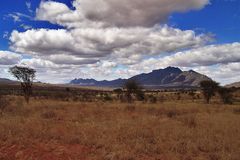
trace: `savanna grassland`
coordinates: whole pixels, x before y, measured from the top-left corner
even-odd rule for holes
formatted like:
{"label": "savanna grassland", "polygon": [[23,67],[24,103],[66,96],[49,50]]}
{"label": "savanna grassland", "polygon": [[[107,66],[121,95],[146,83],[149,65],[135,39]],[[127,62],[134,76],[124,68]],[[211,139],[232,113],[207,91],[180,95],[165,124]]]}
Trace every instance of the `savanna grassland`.
{"label": "savanna grassland", "polygon": [[[240,154],[240,107],[239,102],[235,102],[231,105],[222,104],[216,96],[210,104],[206,104],[202,98],[200,93],[192,94],[181,92],[170,92],[148,93],[148,101],[135,101],[130,104],[116,99],[117,95],[113,93],[97,93],[94,100],[90,93],[85,92],[79,96],[73,97],[71,89],[66,89],[67,96],[58,97],[36,96],[32,98],[28,105],[21,95],[11,95],[9,94],[1,96],[2,107],[0,118],[0,159],[5,160],[13,160],[17,159],[30,160],[123,160],[239,160]],[[92,97],[87,100],[86,97]]]}

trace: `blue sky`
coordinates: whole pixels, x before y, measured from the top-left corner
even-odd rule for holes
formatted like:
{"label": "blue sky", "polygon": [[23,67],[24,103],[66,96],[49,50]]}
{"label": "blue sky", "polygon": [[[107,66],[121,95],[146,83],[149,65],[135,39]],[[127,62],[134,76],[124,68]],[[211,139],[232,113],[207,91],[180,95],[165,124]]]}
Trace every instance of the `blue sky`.
{"label": "blue sky", "polygon": [[[9,43],[8,38],[4,38],[4,34],[6,33],[10,34],[13,30],[25,31],[27,29],[24,29],[21,25],[31,26],[33,28],[57,28],[61,28],[61,26],[50,24],[52,23],[41,21],[35,21],[34,19],[35,15],[35,11],[41,1],[39,0],[28,1],[26,0],[10,0],[8,1],[1,1],[0,4],[0,14],[1,20],[0,18],[1,23],[0,34],[1,34],[0,41],[0,49],[3,50],[7,50],[9,47]],[[19,16],[20,20],[18,21],[14,21],[14,19],[9,15],[12,14],[17,14],[15,13],[20,13],[24,15],[30,17]],[[26,4],[26,3],[30,2],[31,6],[29,10]],[[71,2],[66,0],[61,2],[67,2],[71,5]]]}
{"label": "blue sky", "polygon": [[[207,5],[204,9],[196,11],[192,11],[185,13],[173,13],[169,19],[168,24],[175,26],[184,30],[188,30],[188,29],[197,31],[199,33],[210,33],[214,34],[216,39],[215,43],[226,43],[240,41],[240,1],[236,0],[212,0],[210,5]],[[10,0],[8,1],[0,1],[0,12],[1,22],[0,35],[1,33],[0,42],[0,49],[4,50],[9,48],[8,41],[6,38],[2,38],[5,32],[11,33],[12,31],[16,29],[20,31],[24,31],[24,29],[19,25],[23,24],[31,26],[34,28],[63,28],[58,25],[54,25],[48,22],[34,21],[35,11],[39,4],[41,0]],[[7,16],[9,14],[16,13],[18,12],[32,17],[34,19],[30,19],[22,17],[20,22],[14,22],[13,19]],[[71,7],[72,7],[72,0],[55,0],[55,1],[64,3]],[[31,3],[31,9],[34,13],[30,13],[26,5],[27,1]]]}
{"label": "blue sky", "polygon": [[172,18],[170,18],[170,24],[175,25],[180,28],[185,30],[186,29],[191,29],[195,30],[199,32],[203,32],[210,33],[214,34],[216,39],[216,43],[229,43],[233,42],[240,41],[240,1],[236,0],[212,0],[210,5],[208,5],[203,9],[199,11],[193,11],[183,14],[173,14]]}
{"label": "blue sky", "polygon": [[[180,0],[184,5],[176,1],[174,5],[170,4],[167,0],[160,3],[153,2],[160,6],[159,11],[149,9],[153,6],[145,0],[141,0],[142,3],[146,4],[144,8],[136,8],[139,12],[139,17],[134,19],[134,17],[125,17],[125,20],[116,20],[113,10],[117,10],[122,17],[127,16],[123,13],[135,14],[125,6],[132,5],[130,0],[123,1],[120,8],[113,8],[120,5],[109,3],[112,0],[103,0],[107,3],[100,3],[96,0],[94,0],[89,3],[85,0],[62,0],[48,1],[34,0],[9,0],[0,2],[0,50],[3,58],[8,57],[6,51],[10,51],[20,57],[16,64],[24,63],[36,67],[39,71],[39,80],[59,83],[66,82],[76,77],[104,79],[125,78],[143,72],[148,72],[155,68],[153,66],[162,68],[172,64],[186,70],[192,68],[204,74],[211,75],[214,79],[223,83],[223,84],[238,80],[239,76],[228,80],[228,77],[240,73],[235,70],[239,65],[238,43],[240,42],[240,1],[236,0],[203,0]],[[141,35],[148,39],[147,33],[156,33],[159,39],[155,43],[151,40],[144,43],[138,40],[140,48],[133,47],[132,40],[125,44],[126,48],[118,48],[123,42],[116,38],[119,33],[127,33],[135,36],[135,42],[139,35],[134,29],[130,28],[142,29],[146,34]],[[39,46],[43,44],[51,43],[54,37],[49,37],[57,34],[56,45],[60,38],[65,36],[74,41],[63,47],[61,45],[54,48],[49,46]],[[166,42],[174,44],[180,43],[178,39],[182,35],[186,35],[186,42],[172,47],[167,46],[156,46],[155,44]],[[199,54],[202,50],[206,51],[206,56],[213,57],[221,57],[216,61],[207,59],[198,61]],[[49,69],[48,73],[60,75],[57,81],[52,81],[52,78],[48,79],[43,69],[45,67]],[[89,39],[76,39],[76,37],[72,37],[74,34],[84,36],[91,37],[94,41],[89,42]],[[100,10],[96,13],[93,12],[95,5],[100,8],[109,5],[107,11]],[[103,31],[106,37],[102,39],[93,36]],[[5,60],[3,66],[0,59],[0,65],[4,70],[14,63],[6,65]],[[165,12],[164,5],[176,6]],[[0,77],[8,77],[7,72],[1,71]],[[57,68],[64,68],[64,73],[59,74]],[[185,60],[179,59],[178,55],[183,55],[187,57]],[[85,40],[90,44],[91,48],[86,48]],[[168,41],[168,36],[172,36],[173,42]],[[218,49],[224,50],[224,52],[217,54]],[[159,65],[160,60],[168,60],[167,61]],[[53,10],[62,10],[53,14]],[[37,39],[33,39],[37,35],[42,35]],[[223,58],[231,53],[231,57]],[[159,62],[157,66],[150,64]],[[162,36],[163,32],[170,35]],[[149,46],[140,46],[143,44],[149,44]],[[115,34],[116,26],[119,30]],[[159,21],[150,21],[154,18]],[[99,67],[104,73],[98,71]],[[143,49],[142,53],[136,53],[141,50]],[[94,16],[89,18],[87,14]],[[48,47],[49,54],[45,49]],[[217,73],[214,75],[210,74],[213,72]],[[90,28],[93,32],[88,32]],[[12,34],[14,30],[17,34]],[[54,54],[49,52],[54,50]],[[229,73],[223,74],[224,71]],[[35,12],[38,8],[39,12]],[[142,14],[143,18],[139,18]],[[64,44],[66,44],[63,37]],[[191,1],[192,3],[186,4]]]}

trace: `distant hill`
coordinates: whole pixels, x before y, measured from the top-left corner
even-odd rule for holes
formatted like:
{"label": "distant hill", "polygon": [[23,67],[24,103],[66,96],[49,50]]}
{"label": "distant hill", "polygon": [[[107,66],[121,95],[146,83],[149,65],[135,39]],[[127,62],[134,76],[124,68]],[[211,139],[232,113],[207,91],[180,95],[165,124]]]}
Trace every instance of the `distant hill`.
{"label": "distant hill", "polygon": [[13,83],[16,82],[9,79],[4,78],[0,78],[0,83]]}
{"label": "distant hill", "polygon": [[232,83],[225,86],[226,87],[230,88],[233,87],[240,88],[240,82],[234,82],[236,83]]}
{"label": "distant hill", "polygon": [[98,81],[94,79],[75,79],[70,82],[70,84],[72,84],[84,86],[90,86],[109,87],[121,87],[127,80],[131,80],[133,79],[140,83],[141,84],[146,87],[152,88],[173,87],[198,87],[200,82],[204,80],[211,80],[210,78],[206,76],[192,70],[188,71],[183,71],[178,68],[172,67],[168,67],[164,69],[155,70],[150,73],[145,73],[134,76],[128,79],[118,79],[110,81],[106,81],[106,80],[102,81]]}

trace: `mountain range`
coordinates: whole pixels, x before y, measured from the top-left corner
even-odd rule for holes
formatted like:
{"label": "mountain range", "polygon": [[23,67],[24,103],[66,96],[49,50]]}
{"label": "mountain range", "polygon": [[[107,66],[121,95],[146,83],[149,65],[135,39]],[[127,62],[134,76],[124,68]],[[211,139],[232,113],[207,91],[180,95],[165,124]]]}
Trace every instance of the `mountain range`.
{"label": "mountain range", "polygon": [[182,71],[181,69],[174,67],[168,67],[164,69],[154,70],[150,73],[145,73],[134,76],[128,79],[118,79],[110,81],[105,80],[101,81],[98,81],[94,79],[81,79],[83,78],[77,79],[77,78],[71,81],[70,80],[70,84],[85,86],[109,87],[122,87],[126,81],[131,80],[135,80],[142,85],[142,86],[151,88],[174,87],[198,87],[200,82],[204,80],[211,80],[211,78],[199,73],[192,70],[186,71]]}
{"label": "mountain range", "polygon": [[13,83],[16,82],[9,79],[5,78],[4,78],[0,78],[0,83]]}
{"label": "mountain range", "polygon": [[232,83],[225,86],[225,87],[229,88],[233,87],[240,88],[240,82],[234,82],[236,83]]}

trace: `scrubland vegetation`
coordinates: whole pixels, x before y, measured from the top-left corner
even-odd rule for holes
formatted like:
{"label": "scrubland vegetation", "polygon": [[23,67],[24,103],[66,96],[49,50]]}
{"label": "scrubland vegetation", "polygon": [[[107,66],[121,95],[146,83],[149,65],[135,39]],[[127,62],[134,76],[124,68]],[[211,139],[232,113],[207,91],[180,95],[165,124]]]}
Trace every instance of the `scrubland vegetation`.
{"label": "scrubland vegetation", "polygon": [[93,160],[239,160],[240,154],[240,120],[239,89],[233,93],[233,105],[228,105],[222,103],[220,95],[216,95],[211,99],[210,104],[206,104],[200,91],[144,91],[144,100],[139,101],[136,95],[129,104],[128,99],[124,99],[123,91],[119,90],[112,91],[92,90],[87,90],[72,88],[48,88],[35,87],[32,98],[29,103],[24,102],[24,97],[20,94],[6,94],[6,90],[2,89],[3,93],[0,98],[1,111],[0,120],[0,159],[31,159],[52,160],[56,159]]}

